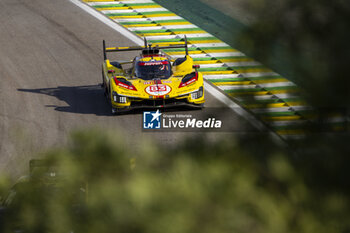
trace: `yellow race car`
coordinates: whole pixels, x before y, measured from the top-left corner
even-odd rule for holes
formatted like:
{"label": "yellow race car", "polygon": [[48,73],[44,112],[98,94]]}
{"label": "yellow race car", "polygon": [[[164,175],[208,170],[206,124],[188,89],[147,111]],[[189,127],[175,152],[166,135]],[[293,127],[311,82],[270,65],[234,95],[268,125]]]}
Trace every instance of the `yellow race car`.
{"label": "yellow race car", "polygon": [[[198,66],[193,64],[193,59],[188,55],[187,42],[186,37],[184,44],[165,46],[161,47],[149,45],[146,40],[144,46],[126,47],[114,47],[106,48],[105,41],[103,41],[103,48],[104,60],[102,68],[102,77],[103,81],[102,86],[108,101],[111,104],[112,114],[137,108],[163,108],[185,106],[190,106],[196,108],[202,108],[205,102],[204,95],[203,77],[201,73],[197,71]],[[113,52],[130,51],[137,50],[141,51],[140,55],[135,57],[132,61],[110,61],[107,57],[107,53]],[[171,65],[171,59],[162,53],[161,49],[185,48],[186,54],[183,58],[178,58]],[[127,68],[122,66],[129,66]]]}

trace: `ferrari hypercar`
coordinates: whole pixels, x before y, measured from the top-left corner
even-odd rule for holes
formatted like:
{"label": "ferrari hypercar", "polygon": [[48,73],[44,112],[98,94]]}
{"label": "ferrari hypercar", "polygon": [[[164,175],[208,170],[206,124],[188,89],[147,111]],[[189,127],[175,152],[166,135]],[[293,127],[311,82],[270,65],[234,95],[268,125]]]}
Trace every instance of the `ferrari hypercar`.
{"label": "ferrari hypercar", "polygon": [[[105,41],[103,41],[103,47],[104,61],[102,67],[102,85],[106,97],[111,106],[112,113],[115,114],[137,108],[165,108],[183,106],[190,106],[194,108],[202,108],[205,102],[204,95],[203,77],[201,73],[197,71],[198,65],[194,65],[193,60],[188,54],[186,37],[184,44],[171,45],[161,47],[149,45],[146,40],[144,46],[124,47],[106,47]],[[110,61],[107,57],[107,53],[113,52],[132,51],[140,50],[140,54],[130,61]],[[169,57],[162,53],[162,49],[170,49],[173,48],[184,48],[186,52],[184,57],[172,61]]]}

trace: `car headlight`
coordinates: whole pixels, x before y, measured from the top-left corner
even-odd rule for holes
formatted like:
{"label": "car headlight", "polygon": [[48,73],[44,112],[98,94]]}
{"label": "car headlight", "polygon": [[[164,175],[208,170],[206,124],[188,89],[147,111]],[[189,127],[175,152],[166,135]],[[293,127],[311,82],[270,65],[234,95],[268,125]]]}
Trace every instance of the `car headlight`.
{"label": "car headlight", "polygon": [[114,90],[112,93],[112,97],[114,102],[117,102],[117,98],[118,96],[116,92]]}
{"label": "car headlight", "polygon": [[198,99],[202,97],[203,95],[203,87],[202,86],[198,89],[199,90],[192,93],[191,94],[191,98],[194,99]]}
{"label": "car headlight", "polygon": [[191,98],[193,99],[197,99],[198,98],[198,94],[199,93],[195,92],[191,94]]}
{"label": "car headlight", "polygon": [[119,96],[119,103],[126,103],[126,97],[124,96]]}
{"label": "car headlight", "polygon": [[114,102],[121,103],[126,103],[127,101],[127,97],[123,96],[119,96],[115,91],[112,92],[113,100]]}

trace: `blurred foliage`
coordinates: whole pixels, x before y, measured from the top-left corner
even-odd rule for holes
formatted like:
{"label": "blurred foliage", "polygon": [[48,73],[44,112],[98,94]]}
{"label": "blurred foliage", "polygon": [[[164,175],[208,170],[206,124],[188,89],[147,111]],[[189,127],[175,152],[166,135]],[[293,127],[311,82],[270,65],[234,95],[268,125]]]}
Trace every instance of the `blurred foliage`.
{"label": "blurred foliage", "polygon": [[11,203],[7,203],[5,218],[3,222],[4,232],[11,232],[15,229],[22,229],[26,232],[54,232],[115,233],[119,232],[138,233],[184,233],[201,232],[205,233],[260,232],[306,232],[350,232],[349,196],[343,191],[325,187],[321,193],[314,182],[306,181],[302,166],[296,166],[289,151],[274,145],[266,139],[259,141],[248,137],[246,142],[238,142],[228,137],[218,142],[211,142],[202,138],[186,139],[183,144],[170,148],[163,148],[146,141],[139,141],[142,145],[138,152],[124,141],[122,136],[91,130],[73,134],[69,144],[65,148],[48,152],[43,155],[45,166],[34,168],[30,176],[18,182],[12,189],[16,194]]}
{"label": "blurred foliage", "polygon": [[[316,192],[314,199],[320,201],[319,196],[330,190],[349,196],[350,176],[348,167],[350,150],[349,143],[350,138],[348,125],[349,117],[349,106],[350,94],[348,87],[350,83],[347,72],[347,64],[350,59],[350,31],[350,3],[345,0],[328,1],[324,0],[283,0],[279,1],[265,0],[250,0],[245,2],[245,10],[256,17],[241,35],[240,43],[243,47],[242,50],[297,84],[302,90],[302,95],[312,107],[316,107],[316,118],[311,123],[304,126],[305,131],[312,133],[294,142],[289,141],[290,151],[288,156],[294,167],[298,168],[298,173],[303,177],[303,181]],[[327,120],[332,116],[344,117],[344,129],[336,134]],[[338,203],[339,206],[346,206],[346,201],[342,204]],[[265,146],[262,142],[259,148]]]}
{"label": "blurred foliage", "polygon": [[241,36],[241,43],[245,52],[297,83],[304,90],[303,95],[314,107],[340,107],[344,108],[349,106],[350,94],[348,87],[350,83],[347,68],[350,57],[350,30],[350,3],[345,0],[336,0],[332,1],[322,0],[283,0],[279,1],[267,0],[250,0],[245,3],[245,10],[256,17],[255,19]]}

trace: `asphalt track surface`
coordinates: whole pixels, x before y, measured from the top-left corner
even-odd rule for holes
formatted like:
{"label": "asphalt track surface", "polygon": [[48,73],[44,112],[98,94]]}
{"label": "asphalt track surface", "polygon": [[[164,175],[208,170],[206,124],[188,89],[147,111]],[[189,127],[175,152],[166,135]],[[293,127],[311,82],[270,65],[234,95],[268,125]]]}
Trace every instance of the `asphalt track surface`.
{"label": "asphalt track surface", "polygon": [[[23,174],[28,165],[29,158],[40,156],[40,152],[49,148],[58,147],[67,142],[67,136],[72,130],[93,127],[117,131],[122,133],[130,145],[135,146],[138,139],[147,138],[164,145],[174,145],[187,136],[196,137],[198,133],[179,132],[175,133],[155,133],[143,132],[141,128],[141,112],[117,116],[111,115],[110,107],[106,102],[99,84],[101,82],[102,40],[115,43],[119,46],[128,46],[132,44],[129,40],[80,9],[67,0],[54,1],[40,0],[0,0],[0,139],[0,173],[9,173],[16,177]],[[253,130],[246,120],[238,116],[232,111],[230,119],[237,132],[243,132]],[[206,107],[218,107],[223,105],[215,98],[206,92]],[[216,138],[225,137],[226,133],[207,133],[207,137]],[[119,59],[126,60],[137,53],[124,53],[119,55]],[[201,112],[205,114],[206,108]]]}

